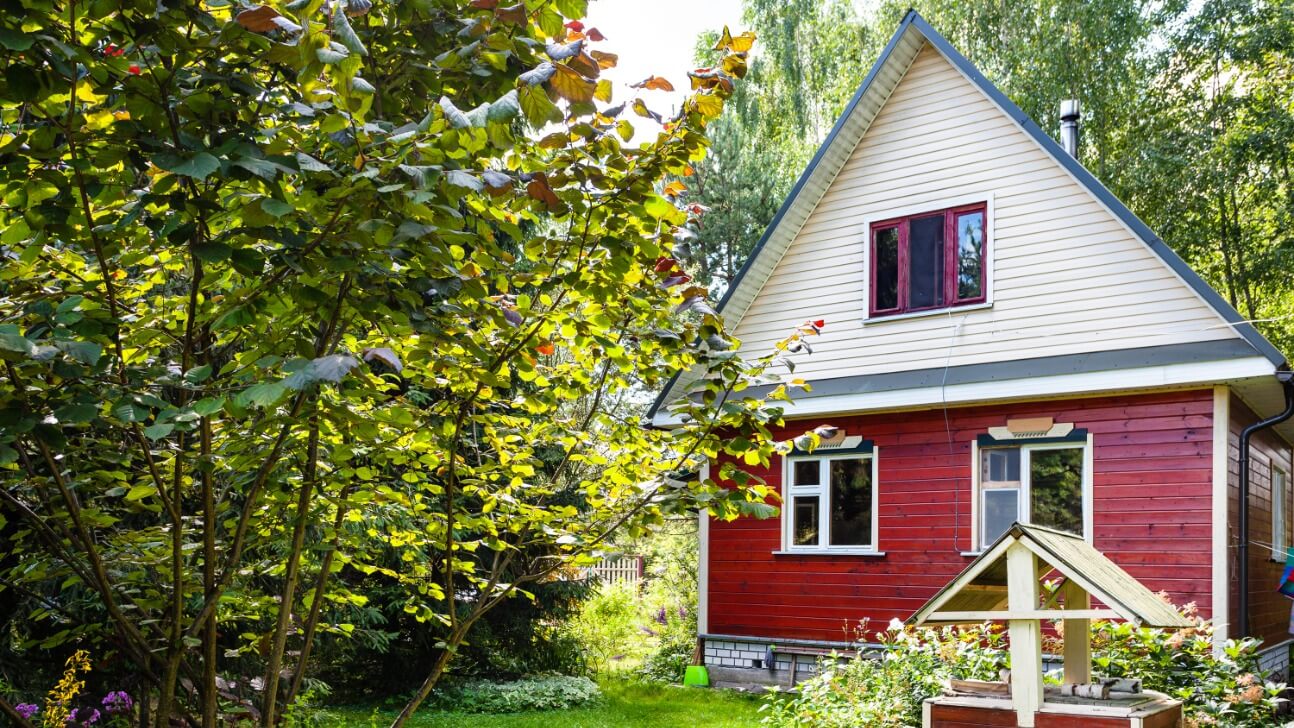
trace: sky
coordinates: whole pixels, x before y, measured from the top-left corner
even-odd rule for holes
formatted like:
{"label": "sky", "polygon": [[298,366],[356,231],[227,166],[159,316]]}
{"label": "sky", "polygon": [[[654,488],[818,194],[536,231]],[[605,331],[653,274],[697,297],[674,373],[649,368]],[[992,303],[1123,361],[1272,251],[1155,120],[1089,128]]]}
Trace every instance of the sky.
{"label": "sky", "polygon": [[[618,103],[633,96],[639,91],[628,86],[655,74],[668,79],[675,88],[674,92],[653,90],[640,92],[649,108],[667,117],[680,105],[690,87],[687,72],[694,68],[693,55],[696,36],[707,30],[720,30],[726,23],[735,34],[741,31],[741,0],[594,0],[589,6],[586,26],[598,28],[608,39],[593,46],[619,55],[618,66],[603,73],[614,83],[613,103]],[[638,132],[635,136],[635,142],[645,141],[644,132],[653,132],[657,129],[646,119],[630,117]]]}

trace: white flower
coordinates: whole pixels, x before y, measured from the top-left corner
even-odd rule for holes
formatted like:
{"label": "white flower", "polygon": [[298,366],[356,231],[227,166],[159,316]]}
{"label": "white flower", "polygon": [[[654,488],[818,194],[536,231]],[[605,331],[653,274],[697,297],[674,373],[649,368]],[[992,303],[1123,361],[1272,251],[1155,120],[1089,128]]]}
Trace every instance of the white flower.
{"label": "white flower", "polygon": [[904,628],[904,622],[897,618],[893,618],[889,623],[888,627],[888,631],[902,631]]}

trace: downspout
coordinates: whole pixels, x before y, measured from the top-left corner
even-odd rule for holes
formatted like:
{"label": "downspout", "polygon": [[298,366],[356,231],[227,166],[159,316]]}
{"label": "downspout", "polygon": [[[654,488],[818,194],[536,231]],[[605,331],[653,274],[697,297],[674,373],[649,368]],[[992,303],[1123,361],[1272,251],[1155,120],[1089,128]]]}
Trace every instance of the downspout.
{"label": "downspout", "polygon": [[1238,628],[1237,639],[1249,636],[1248,548],[1249,542],[1249,516],[1248,512],[1250,476],[1250,439],[1256,432],[1284,422],[1294,416],[1294,371],[1277,371],[1276,376],[1283,387],[1285,395],[1285,408],[1281,413],[1249,425],[1241,432],[1239,445],[1238,544]]}

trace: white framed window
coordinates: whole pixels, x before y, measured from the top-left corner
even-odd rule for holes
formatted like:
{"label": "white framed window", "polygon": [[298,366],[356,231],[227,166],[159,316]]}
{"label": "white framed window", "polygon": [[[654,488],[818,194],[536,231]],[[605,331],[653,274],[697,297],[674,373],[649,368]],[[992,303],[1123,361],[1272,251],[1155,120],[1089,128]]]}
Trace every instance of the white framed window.
{"label": "white framed window", "polygon": [[1283,469],[1273,466],[1271,471],[1272,517],[1272,560],[1285,562],[1287,548],[1289,544],[1289,537],[1287,525],[1288,511],[1288,473]]}
{"label": "white framed window", "polygon": [[1092,537],[1091,442],[1089,436],[1085,441],[1061,441],[980,444],[972,450],[976,458],[975,528],[976,533],[975,550],[981,550],[991,545],[1015,522],[1039,525],[1079,535],[1090,541]]}
{"label": "white framed window", "polygon": [[793,455],[785,458],[783,501],[783,551],[800,553],[878,553],[877,451],[873,446],[866,450],[818,455]]}

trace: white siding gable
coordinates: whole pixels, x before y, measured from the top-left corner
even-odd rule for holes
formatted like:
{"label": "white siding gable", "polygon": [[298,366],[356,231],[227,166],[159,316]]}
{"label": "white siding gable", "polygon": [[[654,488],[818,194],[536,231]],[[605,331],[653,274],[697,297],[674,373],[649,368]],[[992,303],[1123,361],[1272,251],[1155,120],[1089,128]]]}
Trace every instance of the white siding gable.
{"label": "white siding gable", "polygon": [[[827,323],[812,355],[798,357],[796,374],[811,380],[1237,338],[1239,334],[1154,252],[937,50],[923,46],[734,329],[747,357],[763,355],[798,323],[823,318]],[[990,203],[990,304],[890,320],[867,321],[866,253],[869,221],[981,201]]]}

